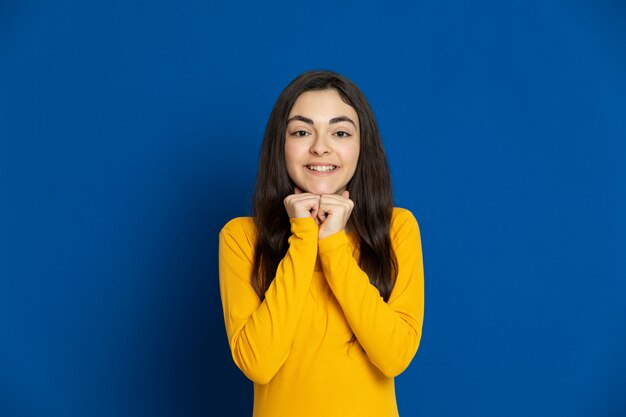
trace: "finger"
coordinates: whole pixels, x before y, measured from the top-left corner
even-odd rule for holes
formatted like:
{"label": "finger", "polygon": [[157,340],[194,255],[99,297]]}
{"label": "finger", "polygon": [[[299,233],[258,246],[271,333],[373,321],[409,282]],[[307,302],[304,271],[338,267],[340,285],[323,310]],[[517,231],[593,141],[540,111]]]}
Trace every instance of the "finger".
{"label": "finger", "polygon": [[[319,211],[326,217],[332,214],[333,210],[333,209],[336,204],[333,200],[333,196],[322,196],[320,199]],[[334,196],[337,197],[339,196]]]}
{"label": "finger", "polygon": [[319,198],[320,197],[311,195],[306,198],[308,202],[308,210],[311,216],[315,219],[319,210],[320,204]]}
{"label": "finger", "polygon": [[349,199],[349,192],[350,191],[346,190],[342,192],[341,195],[343,197],[347,199]]}
{"label": "finger", "polygon": [[316,211],[319,209],[320,205],[320,197],[315,195],[309,195],[309,199],[311,200],[311,209],[313,209]]}

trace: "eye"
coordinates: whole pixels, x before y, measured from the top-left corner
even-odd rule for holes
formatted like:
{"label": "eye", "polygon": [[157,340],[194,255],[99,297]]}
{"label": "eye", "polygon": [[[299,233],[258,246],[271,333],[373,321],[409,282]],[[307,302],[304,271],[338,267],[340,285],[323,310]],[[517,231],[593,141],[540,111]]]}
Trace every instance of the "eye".
{"label": "eye", "polygon": [[340,138],[347,138],[351,136],[348,132],[343,131],[339,131],[335,133],[336,136]]}
{"label": "eye", "polygon": [[310,134],[306,131],[302,130],[298,130],[291,133],[292,136],[300,137],[304,137],[309,135]]}

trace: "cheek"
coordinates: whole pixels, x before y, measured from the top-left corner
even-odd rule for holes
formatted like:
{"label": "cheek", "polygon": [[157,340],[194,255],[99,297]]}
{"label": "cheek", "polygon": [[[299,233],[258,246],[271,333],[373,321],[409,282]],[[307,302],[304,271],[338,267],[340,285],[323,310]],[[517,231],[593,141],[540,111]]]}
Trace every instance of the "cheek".
{"label": "cheek", "polygon": [[350,165],[352,166],[353,173],[358,163],[359,156],[360,154],[360,150],[358,145],[356,145],[350,149],[347,149],[346,158],[346,160],[350,161]]}
{"label": "cheek", "polygon": [[285,162],[288,168],[295,162],[296,158],[296,153],[294,147],[287,144],[286,143],[284,152]]}
{"label": "cheek", "polygon": [[285,164],[288,174],[293,181],[294,176],[297,175],[298,168],[300,165],[300,156],[298,147],[291,144],[286,144],[284,152]]}

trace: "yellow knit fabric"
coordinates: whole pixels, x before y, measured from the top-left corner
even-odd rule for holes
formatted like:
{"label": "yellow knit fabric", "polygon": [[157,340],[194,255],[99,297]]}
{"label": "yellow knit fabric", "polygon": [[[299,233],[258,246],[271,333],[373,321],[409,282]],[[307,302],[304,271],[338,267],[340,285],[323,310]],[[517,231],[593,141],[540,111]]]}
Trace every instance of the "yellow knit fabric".
{"label": "yellow knit fabric", "polygon": [[[219,280],[227,337],[234,361],[244,374],[254,382],[254,417],[387,417],[398,416],[393,378],[406,369],[418,349],[422,331],[424,296],[422,253],[418,223],[408,210],[394,207],[391,228],[391,237],[399,268],[397,280],[388,303],[384,302],[377,289],[358,265],[358,253],[354,238],[342,231],[318,241],[318,226],[312,218],[291,219],[291,234],[287,253],[279,265],[274,279],[261,302],[252,287],[250,280],[252,269],[256,230],[252,217],[235,218],[226,224],[220,233],[219,256]],[[358,341],[349,344],[353,333]]]}

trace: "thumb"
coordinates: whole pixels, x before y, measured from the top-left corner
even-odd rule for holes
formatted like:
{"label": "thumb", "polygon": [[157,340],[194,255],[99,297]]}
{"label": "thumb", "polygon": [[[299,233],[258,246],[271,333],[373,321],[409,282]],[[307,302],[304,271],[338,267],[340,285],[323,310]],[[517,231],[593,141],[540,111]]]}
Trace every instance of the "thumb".
{"label": "thumb", "polygon": [[349,192],[347,189],[345,192],[344,190],[341,194],[342,197],[349,199]]}
{"label": "thumb", "polygon": [[299,187],[295,186],[294,191],[295,194],[302,194],[303,192]]}

